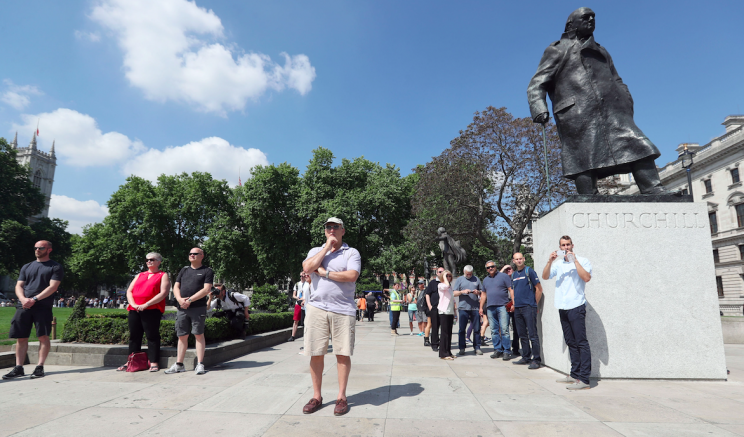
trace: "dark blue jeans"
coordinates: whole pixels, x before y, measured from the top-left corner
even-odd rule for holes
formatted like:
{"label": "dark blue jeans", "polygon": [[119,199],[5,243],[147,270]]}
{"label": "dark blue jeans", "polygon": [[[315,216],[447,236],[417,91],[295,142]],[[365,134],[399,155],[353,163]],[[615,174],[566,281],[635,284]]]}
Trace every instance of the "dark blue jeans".
{"label": "dark blue jeans", "polygon": [[459,319],[459,349],[463,352],[466,348],[466,331],[469,320],[475,333],[473,346],[475,350],[479,350],[481,345],[480,330],[480,319],[479,310],[470,310],[458,309]]}
{"label": "dark blue jeans", "polygon": [[514,311],[516,326],[521,345],[521,355],[523,359],[541,364],[540,345],[537,329],[537,309],[529,305],[524,307],[517,307]]}
{"label": "dark blue jeans", "polygon": [[589,385],[589,378],[591,371],[591,355],[590,348],[586,333],[585,319],[586,317],[586,304],[567,310],[559,310],[559,314],[565,341],[569,350],[571,362],[571,377],[580,380]]}

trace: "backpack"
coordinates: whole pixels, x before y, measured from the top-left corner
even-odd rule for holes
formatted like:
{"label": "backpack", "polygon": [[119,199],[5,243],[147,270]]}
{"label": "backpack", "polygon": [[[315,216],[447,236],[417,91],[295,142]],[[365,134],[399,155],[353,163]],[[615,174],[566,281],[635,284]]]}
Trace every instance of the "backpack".
{"label": "backpack", "polygon": [[[528,281],[530,285],[530,287],[533,293],[535,293],[535,288],[530,276],[530,267],[526,265],[525,266],[525,272],[526,278]],[[514,279],[514,274],[517,272],[513,272],[511,276],[512,282]]]}
{"label": "backpack", "polygon": [[[237,300],[234,296],[235,293],[231,291],[227,291],[226,294],[226,298],[228,298],[234,303],[238,306],[239,309],[234,311],[243,311],[245,307],[243,302]],[[219,299],[217,299],[216,309],[222,309],[222,301]]]}

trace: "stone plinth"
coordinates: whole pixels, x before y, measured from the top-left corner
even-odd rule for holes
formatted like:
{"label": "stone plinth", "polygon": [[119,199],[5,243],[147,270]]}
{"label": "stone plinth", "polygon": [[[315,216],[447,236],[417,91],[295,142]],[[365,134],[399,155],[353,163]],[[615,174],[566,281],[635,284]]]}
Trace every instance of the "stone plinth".
{"label": "stone plinth", "polygon": [[[575,254],[590,259],[593,267],[592,278],[586,287],[587,307],[587,331],[592,353],[592,377],[607,378],[692,379],[727,379],[711,242],[706,205],[702,203],[564,203],[537,221],[533,226],[535,269],[540,276],[551,252],[558,249],[559,239],[563,234],[573,238]],[[544,297],[540,305],[539,324],[544,364],[563,373],[570,373],[570,362],[554,300],[555,280],[542,280]]]}

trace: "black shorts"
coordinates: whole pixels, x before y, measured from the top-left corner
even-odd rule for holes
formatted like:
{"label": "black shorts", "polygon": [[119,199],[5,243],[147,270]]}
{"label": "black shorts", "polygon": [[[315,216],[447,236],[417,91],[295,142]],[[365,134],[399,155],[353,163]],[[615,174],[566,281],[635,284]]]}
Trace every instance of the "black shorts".
{"label": "black shorts", "polygon": [[53,314],[52,307],[47,306],[43,306],[37,303],[31,309],[25,309],[17,306],[15,314],[12,320],[9,334],[9,338],[29,338],[32,326],[35,325],[37,338],[38,337],[51,335]]}

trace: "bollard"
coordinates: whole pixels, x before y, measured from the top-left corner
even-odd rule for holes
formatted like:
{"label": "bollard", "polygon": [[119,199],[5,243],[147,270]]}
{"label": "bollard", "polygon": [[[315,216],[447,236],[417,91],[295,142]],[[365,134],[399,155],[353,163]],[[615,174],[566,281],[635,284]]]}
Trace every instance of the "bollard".
{"label": "bollard", "polygon": [[52,324],[52,339],[55,340],[56,340],[56,332],[57,318],[55,317],[53,317]]}

